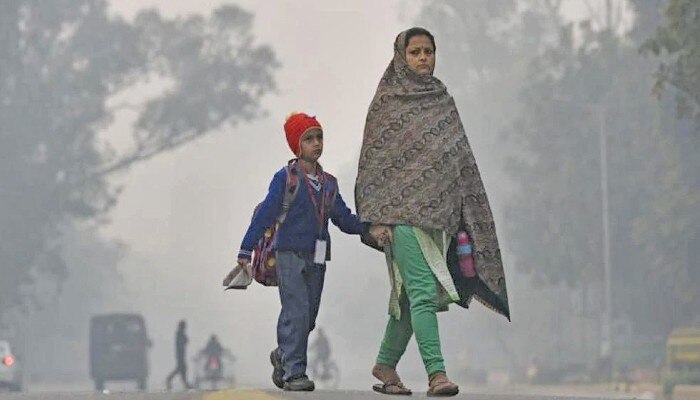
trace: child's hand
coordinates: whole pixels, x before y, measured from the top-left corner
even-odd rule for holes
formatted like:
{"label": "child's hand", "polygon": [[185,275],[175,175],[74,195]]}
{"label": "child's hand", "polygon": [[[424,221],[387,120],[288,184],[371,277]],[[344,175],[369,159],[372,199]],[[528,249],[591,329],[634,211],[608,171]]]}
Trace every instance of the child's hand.
{"label": "child's hand", "polygon": [[[236,267],[234,267],[227,275],[224,279],[223,282],[223,286],[228,286],[231,282],[233,279],[235,275]],[[246,259],[238,259],[237,264],[242,267],[246,268],[247,272],[249,273],[251,272],[249,266],[250,260]]]}
{"label": "child's hand", "polygon": [[374,225],[370,227],[370,235],[372,236],[379,246],[384,246],[389,243],[392,239],[392,232],[390,227],[383,225]]}

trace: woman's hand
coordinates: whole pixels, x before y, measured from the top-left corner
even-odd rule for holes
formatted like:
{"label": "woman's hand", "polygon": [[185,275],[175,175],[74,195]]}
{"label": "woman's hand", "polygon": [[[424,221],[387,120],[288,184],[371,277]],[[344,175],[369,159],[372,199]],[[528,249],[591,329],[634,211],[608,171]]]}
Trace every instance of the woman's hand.
{"label": "woman's hand", "polygon": [[384,225],[372,225],[370,228],[370,235],[372,236],[379,246],[383,246],[382,247],[391,242],[392,238],[392,232],[391,227]]}

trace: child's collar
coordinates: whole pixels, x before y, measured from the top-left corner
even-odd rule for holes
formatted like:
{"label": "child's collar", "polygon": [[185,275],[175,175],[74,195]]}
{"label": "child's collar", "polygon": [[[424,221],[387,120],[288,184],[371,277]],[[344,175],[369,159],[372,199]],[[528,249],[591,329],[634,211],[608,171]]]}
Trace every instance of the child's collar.
{"label": "child's collar", "polygon": [[[315,175],[319,175],[323,173],[323,169],[320,163],[317,161],[313,163],[307,161],[297,157],[296,161],[297,163],[301,168],[304,173],[310,173]],[[310,169],[306,166],[309,166],[313,169]]]}

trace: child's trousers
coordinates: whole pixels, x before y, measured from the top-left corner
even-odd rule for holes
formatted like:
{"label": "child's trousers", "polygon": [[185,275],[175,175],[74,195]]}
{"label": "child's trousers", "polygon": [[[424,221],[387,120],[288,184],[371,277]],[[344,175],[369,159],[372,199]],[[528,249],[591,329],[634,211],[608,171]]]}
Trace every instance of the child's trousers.
{"label": "child's trousers", "polygon": [[277,340],[284,370],[284,379],[287,380],[296,375],[306,374],[308,338],[309,334],[314,328],[319,309],[325,274],[325,265],[313,264],[313,254],[290,251],[277,251],[277,262],[278,286],[282,306],[277,325]]}

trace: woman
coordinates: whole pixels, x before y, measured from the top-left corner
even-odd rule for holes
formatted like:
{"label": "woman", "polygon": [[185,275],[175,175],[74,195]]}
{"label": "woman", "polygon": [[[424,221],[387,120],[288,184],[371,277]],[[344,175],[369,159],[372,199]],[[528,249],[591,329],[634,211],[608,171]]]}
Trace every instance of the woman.
{"label": "woman", "polygon": [[[435,42],[432,34],[423,28],[412,28],[398,35],[394,44],[394,56],[380,82],[368,112],[356,183],[356,204],[361,221],[389,226],[391,243],[385,247],[392,289],[389,309],[390,317],[372,374],[383,383],[375,386],[373,390],[388,394],[411,394],[404,386],[395,370],[413,332],[428,376],[428,396],[450,396],[458,393],[458,386],[448,379],[441,351],[436,312],[453,302],[466,308],[473,296],[492,309],[510,318],[502,263],[492,215],[482,181],[453,99],[442,82],[433,75],[435,63]],[[471,239],[476,276],[468,279],[460,271],[454,237],[459,230],[466,231]]]}

